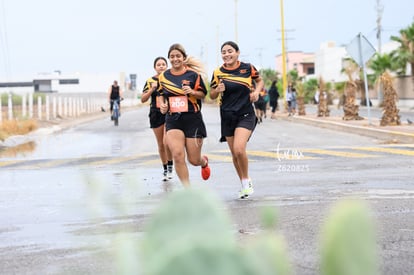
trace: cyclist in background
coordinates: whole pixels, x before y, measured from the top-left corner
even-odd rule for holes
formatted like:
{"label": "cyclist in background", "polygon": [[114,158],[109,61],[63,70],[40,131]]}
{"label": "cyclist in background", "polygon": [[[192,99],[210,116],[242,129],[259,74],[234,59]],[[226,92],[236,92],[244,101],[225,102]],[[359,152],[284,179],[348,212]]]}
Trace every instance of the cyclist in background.
{"label": "cyclist in background", "polygon": [[121,107],[120,102],[122,97],[123,97],[121,88],[120,87],[117,82],[116,79],[108,90],[108,97],[110,105],[110,113],[111,119],[112,121],[112,117],[113,105],[114,104],[113,100],[116,100],[118,104],[119,108],[119,112],[121,111]]}

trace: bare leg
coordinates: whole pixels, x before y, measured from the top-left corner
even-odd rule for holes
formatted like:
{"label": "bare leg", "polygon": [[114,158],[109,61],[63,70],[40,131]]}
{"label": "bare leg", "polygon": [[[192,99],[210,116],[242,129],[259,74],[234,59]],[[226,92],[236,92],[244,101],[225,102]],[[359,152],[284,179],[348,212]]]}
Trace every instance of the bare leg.
{"label": "bare leg", "polygon": [[186,140],[184,134],[181,130],[172,129],[172,130],[167,131],[167,138],[166,138],[168,146],[171,151],[173,159],[175,166],[175,170],[180,180],[185,187],[189,187],[190,185],[188,168],[186,164],[185,157],[185,146]]}
{"label": "bare leg", "polygon": [[240,180],[249,178],[248,169],[248,159],[246,149],[248,140],[252,132],[250,130],[243,128],[236,128],[235,133],[233,137],[226,137],[227,142],[229,146],[231,153],[232,153],[233,163]]}
{"label": "bare leg", "polygon": [[[156,137],[156,139],[158,147],[158,151],[162,164],[166,164],[168,160],[167,149],[167,148],[164,144],[164,140],[163,142],[164,136],[164,125],[161,126],[157,128],[153,128],[153,131]],[[170,156],[171,158],[171,154],[170,152]]]}
{"label": "bare leg", "polygon": [[204,166],[207,164],[204,158],[201,157],[201,151],[203,143],[203,139],[201,138],[186,138],[186,148],[188,161],[194,166]]}

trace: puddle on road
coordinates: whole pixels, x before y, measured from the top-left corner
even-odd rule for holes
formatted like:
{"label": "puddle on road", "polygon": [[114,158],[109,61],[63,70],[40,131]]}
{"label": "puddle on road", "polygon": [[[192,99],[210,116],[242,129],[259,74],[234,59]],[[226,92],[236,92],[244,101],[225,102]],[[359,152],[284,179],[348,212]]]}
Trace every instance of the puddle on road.
{"label": "puddle on road", "polygon": [[[0,248],[20,246],[25,249],[63,248],[88,244],[99,241],[99,237],[94,234],[94,226],[80,235],[75,233],[84,228],[86,224],[93,223],[98,219],[104,219],[108,224],[117,223],[120,217],[134,217],[138,215],[145,215],[152,212],[167,195],[173,190],[182,187],[178,181],[162,182],[159,169],[154,168],[112,169],[95,169],[85,168],[81,169],[65,168],[59,168],[40,170],[6,170],[0,174],[1,190],[0,209],[3,213],[0,218]],[[153,176],[160,174],[159,178]]]}

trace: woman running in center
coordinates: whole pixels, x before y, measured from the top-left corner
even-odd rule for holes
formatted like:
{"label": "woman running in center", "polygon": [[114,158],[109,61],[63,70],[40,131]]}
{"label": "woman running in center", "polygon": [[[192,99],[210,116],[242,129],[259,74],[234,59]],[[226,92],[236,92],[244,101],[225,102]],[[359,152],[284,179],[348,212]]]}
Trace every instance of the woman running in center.
{"label": "woman running in center", "polygon": [[169,48],[168,57],[171,67],[159,75],[159,90],[164,97],[165,101],[159,106],[162,113],[166,114],[166,136],[167,144],[172,154],[176,173],[183,185],[187,187],[190,186],[189,173],[185,158],[186,154],[189,162],[195,166],[201,166],[201,174],[203,179],[206,180],[210,177],[210,169],[207,156],[201,156],[201,152],[203,140],[207,135],[206,129],[201,112],[202,100],[205,96],[207,92],[204,82],[202,78],[203,71],[201,63],[191,57],[188,57],[183,46],[179,44],[174,44]]}

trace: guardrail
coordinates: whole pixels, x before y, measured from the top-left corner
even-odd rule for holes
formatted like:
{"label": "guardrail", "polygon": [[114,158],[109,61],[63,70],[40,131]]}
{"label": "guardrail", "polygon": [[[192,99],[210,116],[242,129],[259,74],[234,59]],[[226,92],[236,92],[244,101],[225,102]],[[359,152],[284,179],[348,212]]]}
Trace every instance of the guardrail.
{"label": "guardrail", "polygon": [[[13,94],[9,93],[7,102],[2,102],[0,96],[0,124],[3,120],[26,119],[36,119],[40,121],[48,121],[65,118],[75,118],[84,115],[100,112],[104,109],[108,109],[109,105],[107,95],[103,93],[67,94],[43,94],[36,99],[36,94],[30,93],[22,95],[21,104],[13,104],[12,95]],[[124,106],[133,106],[139,104],[139,100],[134,96],[130,96],[125,98],[122,104]]]}

